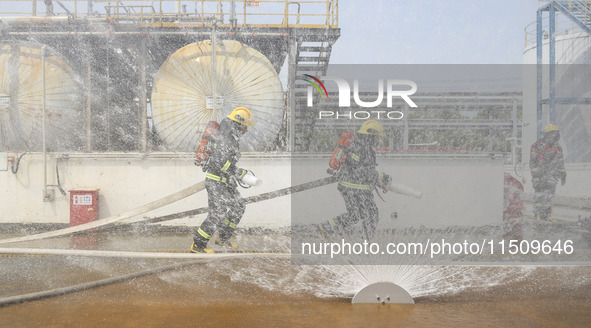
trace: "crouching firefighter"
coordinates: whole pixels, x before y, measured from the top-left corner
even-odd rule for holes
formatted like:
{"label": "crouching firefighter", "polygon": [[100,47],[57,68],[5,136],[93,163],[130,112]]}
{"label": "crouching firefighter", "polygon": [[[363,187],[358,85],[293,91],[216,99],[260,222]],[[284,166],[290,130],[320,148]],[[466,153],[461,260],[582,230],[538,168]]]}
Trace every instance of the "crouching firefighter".
{"label": "crouching firefighter", "polygon": [[361,220],[362,226],[362,239],[367,240],[372,239],[375,233],[379,218],[378,208],[374,199],[373,191],[377,185],[384,189],[391,181],[391,177],[376,170],[376,153],[375,148],[378,142],[378,138],[383,136],[383,125],[376,120],[367,120],[354,135],[350,132],[344,132],[329,164],[329,173],[335,174],[338,178],[338,189],[344,200],[347,212],[318,225],[322,237],[326,239],[332,234],[348,235],[354,232],[350,228]]}
{"label": "crouching firefighter", "polygon": [[215,243],[230,249],[238,249],[237,244],[230,240],[245,211],[245,202],[237,189],[238,184],[247,173],[247,169],[237,168],[236,164],[240,157],[239,140],[253,122],[250,111],[243,107],[238,107],[222,120],[214,137],[208,137],[211,144],[207,147],[210,152],[203,166],[203,170],[206,174],[205,186],[208,194],[208,215],[201,225],[194,237],[194,241],[190,250],[194,253],[213,253],[212,249],[207,249],[207,244],[216,231],[220,233]]}

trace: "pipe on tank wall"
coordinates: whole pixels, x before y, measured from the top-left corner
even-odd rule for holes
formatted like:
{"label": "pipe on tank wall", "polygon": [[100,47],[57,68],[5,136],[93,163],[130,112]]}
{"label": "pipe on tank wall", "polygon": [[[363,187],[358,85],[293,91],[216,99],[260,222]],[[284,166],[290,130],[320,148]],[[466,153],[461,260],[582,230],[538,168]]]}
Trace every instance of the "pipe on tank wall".
{"label": "pipe on tank wall", "polygon": [[45,201],[49,201],[47,189],[47,159],[46,136],[46,74],[45,70],[46,66],[45,64],[46,60],[46,47],[44,44],[41,49],[41,57],[42,65],[41,63],[42,77],[42,142],[44,162],[44,176],[43,199]]}
{"label": "pipe on tank wall", "polygon": [[2,17],[1,20],[3,23],[10,24],[35,24],[50,23],[48,22],[55,23],[69,23],[72,19],[68,16],[30,16],[26,17],[15,16],[11,17]]}
{"label": "pipe on tank wall", "polygon": [[217,21],[214,21],[212,25],[212,32],[211,36],[212,48],[212,68],[211,73],[212,77],[213,109],[213,117],[217,119],[217,91],[216,86],[217,74],[216,51],[216,33]]}

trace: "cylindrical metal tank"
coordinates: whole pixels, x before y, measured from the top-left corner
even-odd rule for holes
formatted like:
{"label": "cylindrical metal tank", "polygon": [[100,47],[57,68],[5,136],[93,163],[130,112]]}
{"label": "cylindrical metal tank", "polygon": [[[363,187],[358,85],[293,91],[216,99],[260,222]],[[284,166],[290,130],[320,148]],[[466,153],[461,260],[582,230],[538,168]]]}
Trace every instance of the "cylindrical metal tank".
{"label": "cylindrical metal tank", "polygon": [[[591,159],[591,152],[588,146],[591,141],[591,116],[588,103],[584,100],[589,98],[588,86],[591,79],[589,74],[591,59],[591,36],[587,33],[558,26],[555,36],[555,54],[556,58],[555,73],[556,78],[554,92],[556,98],[571,99],[567,102],[555,104],[556,123],[561,130],[561,143],[564,149],[565,161],[569,163],[589,163]],[[537,71],[536,67],[537,57],[537,51],[535,33],[526,31],[529,40],[524,51],[523,64],[524,81],[523,86],[523,142],[522,162],[528,164],[530,147],[537,138]],[[542,83],[542,98],[549,99],[549,38],[543,38],[542,43],[543,74]],[[542,126],[548,125],[550,111],[548,103],[543,105]],[[536,24],[532,24],[528,29],[535,31]]]}
{"label": "cylindrical metal tank", "polygon": [[213,69],[212,42],[208,40],[185,46],[174,53],[163,63],[154,79],[151,101],[152,114],[154,126],[160,138],[166,142],[168,147],[175,150],[192,150],[196,149],[206,124],[212,120],[219,122],[235,108],[242,106],[251,110],[257,123],[241,139],[241,150],[264,150],[271,149],[281,127],[285,106],[282,86],[277,73],[272,64],[265,56],[256,50],[238,41],[226,40],[216,42],[215,63],[215,72]]}
{"label": "cylindrical metal tank", "polygon": [[66,150],[74,150],[80,147],[84,135],[82,122],[83,122],[80,97],[80,85],[76,80],[70,67],[61,56],[49,47],[46,47],[45,64],[45,84],[43,78],[42,45],[28,42],[1,42],[0,47],[0,149],[4,150],[25,151],[41,151],[42,145],[43,104],[44,84],[45,86],[46,128],[46,137],[47,147],[49,151]]}

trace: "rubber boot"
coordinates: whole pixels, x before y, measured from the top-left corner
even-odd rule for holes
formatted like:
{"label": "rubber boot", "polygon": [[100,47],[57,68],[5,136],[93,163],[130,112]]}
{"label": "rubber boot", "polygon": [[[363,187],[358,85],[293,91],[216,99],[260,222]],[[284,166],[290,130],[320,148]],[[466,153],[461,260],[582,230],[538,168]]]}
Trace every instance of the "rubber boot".
{"label": "rubber boot", "polygon": [[194,241],[190,249],[191,254],[192,253],[212,253],[215,252],[211,249],[206,248],[208,243],[211,236],[206,233],[200,228],[199,229],[197,233],[194,237]]}
{"label": "rubber boot", "polygon": [[223,241],[218,238],[215,240],[215,244],[222,246],[230,250],[235,250],[239,249],[238,244],[231,240]]}
{"label": "rubber boot", "polygon": [[193,243],[190,249],[190,252],[193,253],[199,253],[203,254],[214,253],[214,250],[198,246],[196,243]]}

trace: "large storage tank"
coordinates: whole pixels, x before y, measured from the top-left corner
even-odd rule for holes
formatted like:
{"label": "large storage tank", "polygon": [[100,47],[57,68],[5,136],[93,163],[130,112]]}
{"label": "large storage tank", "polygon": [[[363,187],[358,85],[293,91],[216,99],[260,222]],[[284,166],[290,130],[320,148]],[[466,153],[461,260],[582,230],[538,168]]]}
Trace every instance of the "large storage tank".
{"label": "large storage tank", "polygon": [[45,64],[45,84],[43,78],[42,44],[20,42],[0,42],[0,150],[29,151],[42,151],[43,95],[45,86],[46,130],[47,148],[52,151],[80,148],[84,136],[82,107],[80,100],[80,85],[76,80],[70,67],[61,56],[49,47],[46,47]]}
{"label": "large storage tank", "polygon": [[273,148],[282,124],[285,106],[281,82],[271,62],[260,52],[240,42],[231,40],[217,41],[215,52],[215,72],[212,68],[213,59],[212,42],[207,40],[185,46],[174,53],[163,63],[154,79],[151,101],[152,115],[155,129],[162,140],[173,150],[195,150],[207,123],[212,120],[219,122],[235,108],[242,106],[249,108],[253,113],[256,123],[241,140],[241,149],[262,151]]}
{"label": "large storage tank", "polygon": [[[556,81],[555,98],[575,99],[575,101],[555,105],[556,123],[561,129],[562,143],[564,147],[565,159],[566,163],[591,163],[591,150],[588,146],[591,142],[591,113],[587,100],[591,95],[587,88],[591,82],[591,35],[582,31],[568,20],[561,19],[559,14],[557,29],[555,49],[556,55]],[[536,53],[535,24],[531,24],[526,30],[526,46],[524,53],[523,119],[524,123],[523,136],[523,162],[527,163],[529,159],[529,147],[537,139],[536,122],[536,93],[537,88]],[[543,87],[542,94],[544,99],[549,98],[549,39],[545,33],[542,41],[543,65]],[[549,123],[549,105],[543,105],[543,126]],[[548,28],[544,24],[544,29]]]}

